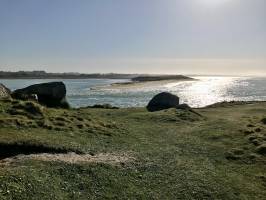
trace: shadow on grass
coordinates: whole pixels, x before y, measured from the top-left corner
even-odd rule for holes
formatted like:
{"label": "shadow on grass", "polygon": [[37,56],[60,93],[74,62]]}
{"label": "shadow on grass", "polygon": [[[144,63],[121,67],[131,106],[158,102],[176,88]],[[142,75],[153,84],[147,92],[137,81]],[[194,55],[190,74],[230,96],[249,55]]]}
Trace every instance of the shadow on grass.
{"label": "shadow on grass", "polygon": [[65,153],[74,152],[78,154],[80,154],[84,153],[79,150],[70,148],[55,147],[47,146],[43,144],[33,144],[25,142],[20,142],[18,143],[0,143],[0,159],[3,159],[15,156],[22,154],[27,155],[31,154],[48,153],[54,154],[59,153]]}

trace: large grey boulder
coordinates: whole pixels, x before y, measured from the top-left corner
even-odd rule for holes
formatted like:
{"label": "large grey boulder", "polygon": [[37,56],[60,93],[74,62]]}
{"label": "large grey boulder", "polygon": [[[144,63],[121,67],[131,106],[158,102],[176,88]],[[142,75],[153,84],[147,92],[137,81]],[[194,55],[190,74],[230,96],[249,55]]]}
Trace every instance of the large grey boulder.
{"label": "large grey boulder", "polygon": [[7,99],[11,97],[11,91],[6,87],[2,84],[0,82],[0,99]]}
{"label": "large grey boulder", "polygon": [[162,92],[153,97],[152,99],[147,106],[147,110],[151,112],[167,109],[172,108],[177,108],[179,105],[179,97],[176,96],[170,93],[166,92]]}
{"label": "large grey boulder", "polygon": [[61,107],[65,108],[69,106],[67,102],[66,101],[66,88],[64,83],[62,82],[50,82],[48,83],[36,84],[25,88],[16,90],[12,93],[12,97],[18,99],[26,100],[33,96],[34,95],[36,95],[39,103],[43,104],[49,107]]}

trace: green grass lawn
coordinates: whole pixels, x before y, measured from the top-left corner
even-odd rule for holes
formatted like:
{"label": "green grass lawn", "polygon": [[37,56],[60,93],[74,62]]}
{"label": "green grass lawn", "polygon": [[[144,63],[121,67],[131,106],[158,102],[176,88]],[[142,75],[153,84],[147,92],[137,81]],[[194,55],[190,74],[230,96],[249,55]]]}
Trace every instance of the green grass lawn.
{"label": "green grass lawn", "polygon": [[186,110],[180,110],[172,109],[150,113],[144,108],[114,109],[102,109],[86,108],[65,110],[61,109],[49,109],[32,102],[8,101],[0,101],[0,157],[4,160],[20,154],[59,153],[75,152],[79,154],[89,154],[93,156],[106,153],[129,156],[129,162],[119,162],[115,164],[108,162],[93,162],[71,163],[59,161],[28,159],[18,159],[6,164],[0,164],[0,199],[136,199],[242,199],[266,199],[266,126],[261,120],[266,118],[266,103],[232,104],[219,104],[209,108],[193,109],[196,113]]}

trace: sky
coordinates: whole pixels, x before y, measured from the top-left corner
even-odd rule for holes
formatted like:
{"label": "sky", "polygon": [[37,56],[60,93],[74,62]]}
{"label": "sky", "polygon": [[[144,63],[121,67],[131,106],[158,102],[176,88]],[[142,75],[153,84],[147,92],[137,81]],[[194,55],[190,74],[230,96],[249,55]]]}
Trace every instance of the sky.
{"label": "sky", "polygon": [[261,0],[0,0],[0,70],[10,71],[27,70],[44,70],[50,72],[58,72],[107,73],[111,72],[120,73],[183,74],[266,75],[266,0]]}

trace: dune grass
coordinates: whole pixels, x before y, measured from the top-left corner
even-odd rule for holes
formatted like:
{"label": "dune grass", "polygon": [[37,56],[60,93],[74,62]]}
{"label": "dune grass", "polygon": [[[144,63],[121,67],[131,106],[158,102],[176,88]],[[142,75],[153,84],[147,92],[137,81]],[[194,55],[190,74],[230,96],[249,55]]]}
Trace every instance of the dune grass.
{"label": "dune grass", "polygon": [[[40,147],[40,151],[33,151],[29,150],[25,153],[36,153],[45,152],[49,153],[72,152],[95,155],[100,153],[127,154],[135,158],[132,162],[122,163],[118,166],[107,163],[86,163],[72,164],[63,162],[30,160],[22,160],[6,165],[0,166],[0,199],[227,199],[265,199],[266,193],[266,157],[265,153],[266,135],[266,126],[264,122],[266,115],[266,103],[217,104],[211,107],[193,110],[201,115],[188,111],[172,109],[151,113],[147,112],[145,108],[113,109],[92,108],[70,109],[48,109],[32,102],[10,101],[0,101],[0,147],[5,147],[18,151],[16,155],[23,152],[23,146]],[[17,143],[20,148],[13,149]]]}

